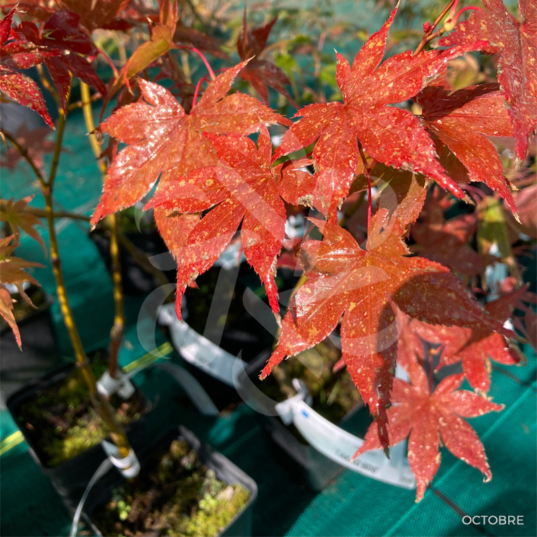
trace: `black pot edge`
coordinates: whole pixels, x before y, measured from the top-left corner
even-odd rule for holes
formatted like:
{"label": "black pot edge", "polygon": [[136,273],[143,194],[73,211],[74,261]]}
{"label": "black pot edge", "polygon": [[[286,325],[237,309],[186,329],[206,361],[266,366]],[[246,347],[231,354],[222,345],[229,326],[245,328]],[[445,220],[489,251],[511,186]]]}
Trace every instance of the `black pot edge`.
{"label": "black pot edge", "polygon": [[[218,537],[233,536],[247,537],[251,535],[252,515],[253,505],[257,497],[258,491],[256,482],[226,457],[209,446],[201,443],[197,437],[189,430],[182,426],[171,428],[155,442],[140,454],[140,461],[143,467],[145,461],[160,444],[169,443],[176,438],[184,438],[192,448],[199,452],[202,462],[215,471],[218,478],[230,484],[239,483],[250,492],[250,497],[243,509],[235,517],[218,535]],[[83,510],[82,517],[91,528],[96,536],[103,537],[101,533],[91,520],[91,516],[96,507],[106,500],[111,490],[126,480],[113,468],[103,477],[99,488],[99,482],[90,494]],[[241,519],[246,523],[242,526],[250,530],[236,533]],[[223,469],[227,470],[234,480],[227,478],[223,475]]]}
{"label": "black pot edge", "polygon": [[[62,364],[41,376],[31,381],[9,396],[6,402],[6,406],[10,413],[14,421],[21,432],[28,446],[28,451],[40,468],[44,474],[57,471],[66,467],[66,465],[77,465],[81,457],[102,451],[104,459],[105,454],[100,443],[92,447],[75,457],[66,461],[59,466],[49,467],[42,462],[34,448],[34,442],[26,433],[26,428],[22,427],[17,417],[17,411],[20,406],[34,395],[38,389],[45,388],[62,379],[75,368],[76,363],[70,363]],[[141,421],[149,412],[152,406],[151,402],[135,384],[135,391],[144,404],[144,412],[139,419],[125,427],[125,431],[128,433],[134,425]],[[111,441],[108,436],[105,440]]]}
{"label": "black pot edge", "polygon": [[[132,259],[132,255],[122,246],[120,249],[120,256],[126,256],[126,259],[122,261],[121,265],[123,285],[123,294],[126,296],[141,296],[146,295],[151,291],[146,288],[141,288],[136,280],[132,278],[128,270],[130,266],[136,266],[136,268],[150,287],[154,290],[159,286],[158,280],[142,268]],[[104,229],[97,229],[89,232],[88,237],[94,244],[107,270],[111,274],[111,261],[106,256],[105,252],[109,252],[109,248],[110,238]],[[138,248],[140,247],[135,243],[142,237],[149,239],[155,243],[159,241],[163,244],[163,248],[154,253],[144,252],[150,255],[157,255],[169,252],[157,228],[149,230],[141,231],[130,231],[124,235]],[[175,274],[175,270],[171,271],[161,271],[170,281],[171,284],[176,280],[170,280],[171,274]],[[104,242],[99,244],[100,239]],[[103,243],[107,242],[107,246]]]}
{"label": "black pot edge", "polygon": [[[180,348],[176,347],[169,332],[165,332],[165,336],[181,360],[181,365],[191,373],[206,391],[213,402],[220,412],[225,409],[230,405],[241,401],[240,395],[234,387],[230,386],[191,362],[184,358]],[[261,356],[265,362],[270,353],[268,349],[261,352],[248,363],[250,364],[258,361]],[[218,389],[218,394],[211,393],[216,386]],[[162,329],[167,329],[168,325],[158,325]],[[197,332],[201,337],[205,337]]]}

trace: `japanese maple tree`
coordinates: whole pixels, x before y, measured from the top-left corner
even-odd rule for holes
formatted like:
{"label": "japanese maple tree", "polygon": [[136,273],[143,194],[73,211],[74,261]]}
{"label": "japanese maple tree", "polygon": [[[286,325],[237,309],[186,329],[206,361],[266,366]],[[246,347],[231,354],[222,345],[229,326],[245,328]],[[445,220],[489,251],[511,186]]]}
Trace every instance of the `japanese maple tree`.
{"label": "japanese maple tree", "polygon": [[[39,113],[53,127],[38,85],[22,70],[45,64],[61,111],[54,154],[57,162],[73,78],[81,80],[84,111],[91,118],[90,85],[95,91],[92,100],[102,99],[101,124],[96,128],[87,120],[91,143],[104,178],[102,195],[91,219],[92,226],[143,200],[177,264],[176,312],[180,319],[183,294],[199,275],[209,270],[238,234],[245,257],[258,275],[281,329],[273,353],[261,373],[263,379],[282,361],[314,346],[339,329],[343,361],[374,419],[360,452],[390,447],[408,437],[410,465],[416,476],[419,502],[440,464],[440,442],[459,458],[491,476],[483,445],[465,419],[503,408],[485,397],[491,385],[491,360],[507,366],[525,362],[518,343],[534,343],[534,296],[522,284],[522,271],[515,256],[535,245],[535,130],[537,123],[537,2],[520,0],[520,18],[511,15],[501,0],[491,0],[458,11],[458,0],[450,0],[433,24],[425,21],[423,37],[416,48],[387,56],[390,29],[397,17],[398,5],[379,30],[368,38],[351,63],[337,51],[334,56],[335,92],[332,101],[300,102],[294,121],[270,108],[269,86],[292,103],[287,76],[269,59],[271,33],[278,27],[277,19],[249,29],[245,12],[240,32],[225,49],[217,39],[187,26],[175,0],[161,0],[154,7],[124,0],[90,1],[62,0],[57,10],[42,2],[31,2],[17,21],[15,5],[4,6],[5,17],[0,21],[0,89],[6,97]],[[21,131],[4,135],[48,187],[41,173],[40,153],[51,150],[40,132]],[[144,36],[124,60],[111,59],[93,40],[97,28]],[[453,82],[454,59],[494,54],[497,67],[463,87]],[[303,273],[282,320],[276,278],[277,266],[301,267]],[[35,220],[15,217],[29,200],[4,202],[3,219],[32,234]],[[286,220],[290,214],[309,216],[305,238],[286,238]],[[112,66],[113,75],[106,85],[96,74],[96,56]],[[233,89],[238,77],[250,82],[260,99]],[[512,275],[498,282],[491,277],[494,267],[506,265]],[[1,287],[3,316],[12,324],[12,306]],[[527,174],[505,165],[512,148]],[[408,372],[410,383],[394,378],[396,363]],[[460,372],[437,381],[446,366],[460,366]],[[2,246],[6,262],[13,263],[8,239]],[[42,67],[38,69],[44,86],[52,87]],[[230,49],[237,47],[236,65],[230,65]],[[4,165],[15,166],[18,160],[10,153]],[[474,392],[459,389],[465,378]],[[204,52],[217,58],[214,70]],[[507,144],[507,151],[497,152],[498,143]]]}

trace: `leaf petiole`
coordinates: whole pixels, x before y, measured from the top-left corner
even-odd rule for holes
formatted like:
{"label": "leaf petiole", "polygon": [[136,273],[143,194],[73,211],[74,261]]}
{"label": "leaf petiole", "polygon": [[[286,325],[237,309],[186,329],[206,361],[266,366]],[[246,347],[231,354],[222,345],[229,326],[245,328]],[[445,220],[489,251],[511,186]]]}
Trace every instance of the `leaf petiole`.
{"label": "leaf petiole", "polygon": [[372,190],[370,172],[365,155],[362,148],[360,144],[359,145],[360,155],[364,165],[366,178],[367,178],[368,188],[368,231],[370,226],[372,215]]}
{"label": "leaf petiole", "polygon": [[196,48],[191,46],[181,45],[175,45],[175,47],[173,48],[189,50],[194,52],[198,54],[204,63],[209,73],[210,78],[214,81],[216,78],[215,74],[208,61],[204,54],[199,50]]}
{"label": "leaf petiole", "polygon": [[202,83],[209,80],[208,76],[201,78],[198,82],[196,86],[193,98],[192,108],[194,108],[196,105],[198,96],[201,86]]}

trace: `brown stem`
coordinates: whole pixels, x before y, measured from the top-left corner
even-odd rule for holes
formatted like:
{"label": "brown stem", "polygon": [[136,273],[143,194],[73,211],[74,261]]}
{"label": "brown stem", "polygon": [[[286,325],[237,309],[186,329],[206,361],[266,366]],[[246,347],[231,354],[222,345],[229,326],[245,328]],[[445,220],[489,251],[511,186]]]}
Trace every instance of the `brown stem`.
{"label": "brown stem", "polygon": [[[83,100],[69,104],[68,108],[68,112],[81,108],[83,108],[84,104]],[[102,94],[100,92],[96,92],[91,96],[90,101],[93,102],[97,101],[103,98]]]}
{"label": "brown stem", "polygon": [[[110,345],[109,366],[108,364],[109,374],[112,378],[116,378],[118,356],[124,334],[125,321],[121,271],[120,253],[118,243],[118,225],[116,215],[114,214],[108,216],[106,220],[110,231],[110,249],[115,311],[114,322],[110,334],[111,340]],[[90,143],[97,161],[104,182],[106,177],[107,169],[106,165],[101,158],[101,146],[94,132],[95,129],[92,112],[90,91],[88,85],[81,81],[81,90],[83,105],[83,111],[87,130],[88,130]]]}
{"label": "brown stem", "polygon": [[109,367],[109,373],[114,379],[117,368],[117,364],[119,352],[124,336],[125,320],[123,295],[118,234],[119,232],[117,218],[115,214],[107,216],[111,227],[110,245],[111,265],[113,284],[113,290],[115,309],[114,323],[110,333],[111,337]]}
{"label": "brown stem", "polygon": [[452,7],[456,0],[451,0],[437,18],[426,35],[425,34],[415,51],[414,56],[423,50],[423,49],[430,41],[444,33],[442,30],[433,34],[434,30]]}
{"label": "brown stem", "polygon": [[[44,194],[45,194],[45,201],[47,196],[47,192],[52,195],[54,184],[56,177],[61,153],[66,121],[67,115],[65,110],[58,106],[59,116],[57,127],[55,144],[51,166]],[[53,221],[52,212],[52,204],[50,207],[52,221]],[[69,100],[69,91],[65,100]]]}
{"label": "brown stem", "polygon": [[4,130],[0,128],[0,133],[8,140],[10,141],[20,154],[28,163],[32,168],[36,176],[39,181],[42,188],[44,188],[46,184],[46,181],[41,171],[27,151],[11,134]]}

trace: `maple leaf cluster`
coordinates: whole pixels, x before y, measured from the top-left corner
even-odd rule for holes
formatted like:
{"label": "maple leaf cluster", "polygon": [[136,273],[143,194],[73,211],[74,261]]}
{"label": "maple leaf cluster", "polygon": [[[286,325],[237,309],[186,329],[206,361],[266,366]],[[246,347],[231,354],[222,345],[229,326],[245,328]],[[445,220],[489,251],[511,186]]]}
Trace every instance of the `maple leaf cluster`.
{"label": "maple leaf cluster", "polygon": [[0,239],[0,314],[10,327],[20,348],[22,344],[19,330],[15,318],[11,291],[15,288],[23,299],[31,306],[35,307],[30,298],[25,292],[25,284],[39,285],[35,278],[26,272],[25,269],[43,266],[39,263],[31,262],[11,255],[20,243],[20,231],[21,229],[45,248],[43,240],[34,226],[42,225],[38,217],[27,211],[27,205],[34,196],[30,196],[16,202],[11,200],[0,206],[0,221],[7,223],[12,234]]}
{"label": "maple leaf cluster", "polygon": [[[501,409],[485,397],[490,385],[491,360],[508,366],[523,362],[514,327],[535,345],[530,332],[535,324],[532,293],[522,286],[515,253],[520,237],[535,237],[535,178],[516,194],[493,140],[512,138],[518,159],[535,158],[531,141],[537,125],[537,4],[520,0],[520,21],[512,16],[500,0],[486,0],[464,22],[452,21],[436,34],[428,22],[421,47],[385,58],[389,32],[398,11],[397,5],[384,25],[368,39],[351,63],[337,52],[335,80],[342,99],[303,106],[292,120],[269,108],[269,87],[298,108],[288,91],[289,79],[263,55],[276,20],[249,30],[245,13],[236,44],[240,63],[214,72],[203,52],[226,62],[230,59],[217,40],[183,23],[176,1],[161,0],[158,11],[124,0],[89,2],[62,0],[58,11],[39,1],[27,4],[20,24],[13,23],[17,8],[10,9],[0,23],[0,89],[8,98],[34,109],[53,127],[37,83],[20,71],[43,63],[47,68],[62,107],[67,107],[72,76],[84,81],[103,97],[103,112],[115,96],[113,112],[100,124],[97,134],[109,136],[108,169],[101,197],[92,217],[91,224],[144,200],[177,264],[176,312],[180,319],[183,294],[199,275],[209,270],[231,242],[239,237],[246,259],[259,276],[281,329],[277,346],[260,376],[264,378],[282,361],[316,345],[340,329],[342,359],[375,420],[360,451],[389,447],[409,436],[409,461],[418,481],[418,501],[438,468],[440,438],[449,451],[491,477],[484,449],[472,428],[462,419]],[[95,29],[131,30],[146,26],[149,35],[104,85],[91,62],[106,53],[96,47],[92,36]],[[497,79],[455,90],[448,75],[452,60],[472,53],[497,54]],[[304,275],[282,319],[275,274],[278,266],[301,266]],[[184,49],[201,57],[208,72],[194,85],[173,54]],[[289,242],[284,229],[288,214],[311,214],[305,239]],[[486,275],[500,262],[509,267],[512,289],[489,289]],[[445,378],[435,387],[423,368],[432,369],[432,354],[440,357],[435,370],[461,363],[462,373]],[[232,89],[238,77],[250,83],[260,99]],[[397,363],[408,371],[411,384],[393,378]],[[286,129],[276,150],[269,129]],[[477,209],[448,213],[464,203],[477,203]],[[476,393],[457,390],[465,377]],[[11,204],[4,211],[12,216],[24,208]],[[31,220],[19,220],[19,227],[33,229]],[[9,317],[10,303],[3,301],[3,311]],[[437,350],[426,354],[424,341]],[[34,139],[48,148],[39,132]],[[442,35],[434,48],[427,43]],[[515,309],[526,316],[513,319]],[[5,165],[14,166],[14,156]]]}

